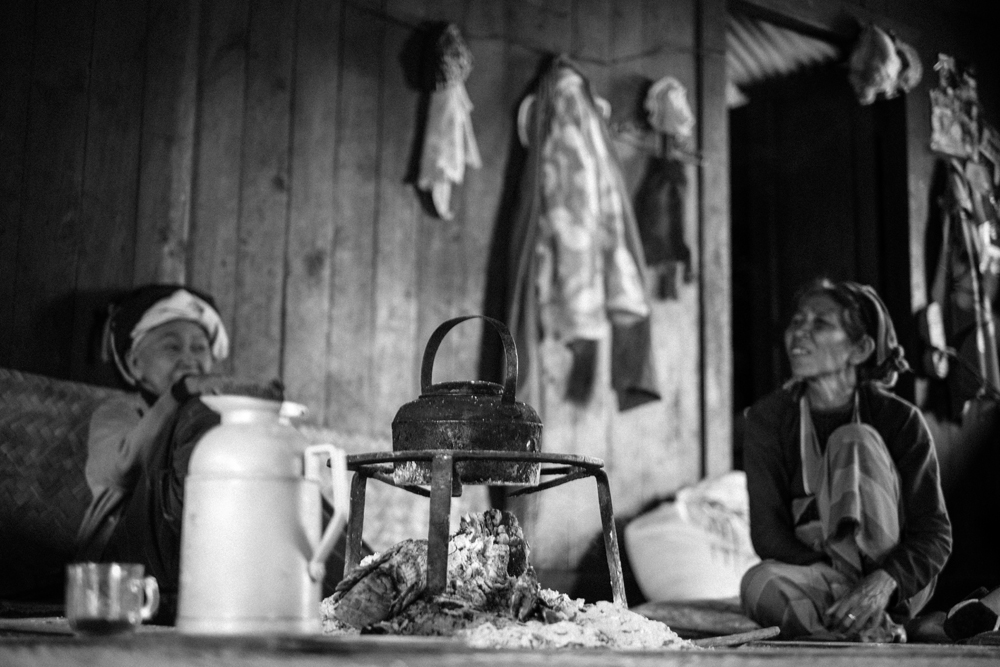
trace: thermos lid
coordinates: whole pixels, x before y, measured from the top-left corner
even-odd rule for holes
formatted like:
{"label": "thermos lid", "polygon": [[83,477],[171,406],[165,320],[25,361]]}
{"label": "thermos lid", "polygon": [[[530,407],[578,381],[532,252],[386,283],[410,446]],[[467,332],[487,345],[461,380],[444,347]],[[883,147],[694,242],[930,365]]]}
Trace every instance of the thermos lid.
{"label": "thermos lid", "polygon": [[309,441],[292,426],[281,421],[283,402],[253,397],[233,395],[203,395],[200,400],[222,416],[222,423],[206,432],[193,451],[189,464],[188,475],[277,478],[291,477],[300,478],[303,474],[303,452]]}

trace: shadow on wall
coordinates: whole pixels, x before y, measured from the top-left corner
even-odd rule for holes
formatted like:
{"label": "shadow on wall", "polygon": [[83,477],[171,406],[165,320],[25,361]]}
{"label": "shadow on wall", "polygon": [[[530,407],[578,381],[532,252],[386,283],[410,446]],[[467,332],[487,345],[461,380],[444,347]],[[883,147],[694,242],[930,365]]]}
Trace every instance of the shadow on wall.
{"label": "shadow on wall", "polygon": [[116,371],[101,358],[101,346],[108,303],[123,294],[123,290],[102,289],[98,290],[67,291],[57,296],[35,314],[27,331],[19,332],[21,351],[11,365],[21,370],[56,378],[114,387],[120,386]]}

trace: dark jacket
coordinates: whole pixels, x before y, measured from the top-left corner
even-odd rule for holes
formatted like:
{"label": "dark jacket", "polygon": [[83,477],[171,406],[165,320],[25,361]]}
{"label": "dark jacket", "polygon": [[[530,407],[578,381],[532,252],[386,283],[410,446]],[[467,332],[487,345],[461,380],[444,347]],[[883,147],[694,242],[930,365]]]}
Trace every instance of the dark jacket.
{"label": "dark jacket", "polygon": [[[951,551],[951,527],[940,485],[938,463],[930,432],[919,410],[910,403],[868,382],[859,388],[859,409],[861,421],[874,427],[882,437],[896,466],[900,478],[901,530],[900,542],[884,559],[880,566],[898,583],[897,599],[906,600],[930,585],[944,566]],[[795,537],[791,509],[792,499],[805,496],[800,452],[798,392],[793,389],[780,389],[757,401],[748,411],[744,457],[749,491],[751,536],[754,547],[761,558],[803,565],[823,560],[825,555],[810,548]]]}

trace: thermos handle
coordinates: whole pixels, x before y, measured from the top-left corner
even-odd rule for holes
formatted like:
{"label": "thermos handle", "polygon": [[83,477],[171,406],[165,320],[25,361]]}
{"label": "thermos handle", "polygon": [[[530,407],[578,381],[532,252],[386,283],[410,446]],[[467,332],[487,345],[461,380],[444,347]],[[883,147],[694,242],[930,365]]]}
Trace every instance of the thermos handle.
{"label": "thermos handle", "polygon": [[321,480],[321,471],[328,457],[330,462],[330,473],[332,477],[333,505],[333,514],[324,531],[321,539],[308,566],[309,575],[315,581],[321,581],[325,575],[326,561],[348,522],[349,500],[346,453],[332,444],[319,444],[306,447],[304,455],[306,479]]}
{"label": "thermos handle", "polygon": [[421,370],[421,392],[425,394],[432,383],[432,371],[434,359],[438,348],[443,338],[454,326],[471,319],[482,319],[491,325],[499,334],[504,349],[505,365],[502,400],[505,403],[514,403],[518,371],[518,360],[515,342],[506,325],[498,320],[487,316],[477,315],[467,315],[448,320],[438,326],[429,339],[423,356]]}

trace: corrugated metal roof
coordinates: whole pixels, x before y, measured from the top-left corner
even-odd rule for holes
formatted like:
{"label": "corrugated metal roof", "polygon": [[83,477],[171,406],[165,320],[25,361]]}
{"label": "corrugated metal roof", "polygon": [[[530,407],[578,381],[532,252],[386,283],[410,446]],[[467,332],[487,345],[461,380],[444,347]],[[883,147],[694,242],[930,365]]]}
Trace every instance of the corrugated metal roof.
{"label": "corrugated metal roof", "polygon": [[729,14],[727,34],[727,67],[730,86],[741,88],[772,78],[792,73],[806,67],[835,60],[841,55],[837,46],[826,41],[741,14]]}

